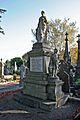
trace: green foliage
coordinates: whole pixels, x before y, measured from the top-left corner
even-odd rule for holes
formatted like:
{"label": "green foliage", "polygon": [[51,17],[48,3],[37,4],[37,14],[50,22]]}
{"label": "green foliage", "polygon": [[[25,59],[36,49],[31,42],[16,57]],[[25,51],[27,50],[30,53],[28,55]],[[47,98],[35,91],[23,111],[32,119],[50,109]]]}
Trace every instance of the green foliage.
{"label": "green foliage", "polygon": [[15,73],[15,74],[20,75],[20,71],[18,69]]}
{"label": "green foliage", "polygon": [[75,83],[76,85],[80,85],[80,75],[79,75],[75,77]]}
{"label": "green foliage", "polygon": [[[69,17],[68,19],[64,18],[63,20],[59,19],[55,19],[55,20],[48,21],[49,30],[48,35],[48,42],[51,48],[54,49],[54,47],[57,47],[58,50],[59,48],[60,52],[63,48],[64,50],[65,44],[65,35],[66,31],[69,35],[68,34],[69,45],[73,47],[74,44],[75,46],[75,39],[76,35],[78,32],[78,28],[76,26],[76,22],[70,22],[70,21]],[[33,35],[36,39],[36,30],[31,29]],[[37,40],[32,40],[33,43],[37,42],[35,41]]]}
{"label": "green foliage", "polygon": [[19,67],[20,67],[23,62],[21,58],[19,57],[14,57],[16,58],[12,58],[10,61],[11,66],[15,66],[15,61],[18,68]]}

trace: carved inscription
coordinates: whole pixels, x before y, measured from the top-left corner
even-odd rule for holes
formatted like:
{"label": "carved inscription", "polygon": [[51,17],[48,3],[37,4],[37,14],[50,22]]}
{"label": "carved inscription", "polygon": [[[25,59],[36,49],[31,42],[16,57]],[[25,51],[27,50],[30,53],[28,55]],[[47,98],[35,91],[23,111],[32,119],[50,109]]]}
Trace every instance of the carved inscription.
{"label": "carved inscription", "polygon": [[30,71],[35,72],[43,72],[43,57],[30,57]]}

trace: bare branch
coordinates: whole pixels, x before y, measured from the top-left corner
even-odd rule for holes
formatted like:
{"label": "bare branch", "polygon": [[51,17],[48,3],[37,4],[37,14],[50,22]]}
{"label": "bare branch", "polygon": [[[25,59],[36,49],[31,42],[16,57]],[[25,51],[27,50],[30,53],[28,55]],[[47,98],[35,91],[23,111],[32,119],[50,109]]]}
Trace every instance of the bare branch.
{"label": "bare branch", "polygon": [[0,9],[0,13],[3,13],[7,11],[8,10]]}

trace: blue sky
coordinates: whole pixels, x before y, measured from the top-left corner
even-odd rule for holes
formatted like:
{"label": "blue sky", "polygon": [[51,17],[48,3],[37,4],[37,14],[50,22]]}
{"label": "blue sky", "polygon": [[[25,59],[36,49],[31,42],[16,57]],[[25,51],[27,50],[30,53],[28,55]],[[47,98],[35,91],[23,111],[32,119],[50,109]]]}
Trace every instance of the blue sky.
{"label": "blue sky", "polygon": [[14,57],[20,57],[25,53],[31,50],[32,48],[32,44],[31,40],[34,39],[34,38],[31,32],[31,29],[36,29],[41,10],[44,10],[46,14],[48,20],[53,19],[53,20],[57,18],[64,19],[66,16],[66,18],[70,18],[72,22],[75,21],[77,22],[77,26],[78,26],[80,30],[80,0],[0,0],[0,8],[3,8],[7,10],[8,11],[4,14],[2,14],[2,21],[0,24],[4,28],[5,32],[5,36],[4,36],[0,34],[0,58],[3,58],[3,60],[10,59]]}

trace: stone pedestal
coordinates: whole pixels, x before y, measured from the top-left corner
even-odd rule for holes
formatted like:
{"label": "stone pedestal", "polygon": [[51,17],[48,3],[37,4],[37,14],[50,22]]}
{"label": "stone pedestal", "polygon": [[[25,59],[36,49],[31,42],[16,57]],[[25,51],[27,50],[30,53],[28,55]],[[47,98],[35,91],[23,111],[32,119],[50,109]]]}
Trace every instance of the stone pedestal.
{"label": "stone pedestal", "polygon": [[48,84],[47,88],[48,98],[50,100],[56,101],[56,97],[58,96],[61,97],[63,95],[62,88],[63,83],[60,79],[59,81],[59,77],[55,76],[57,77],[49,77],[48,80]]}
{"label": "stone pedestal", "polygon": [[50,61],[50,58],[51,54],[50,49],[48,45],[43,43],[36,43],[32,45],[34,46],[33,47],[32,50],[28,53],[30,61],[30,66],[29,71],[27,75],[27,79],[26,79],[23,92],[27,95],[30,96],[41,99],[46,100],[54,100],[55,102],[56,98],[55,93],[56,81],[59,81],[60,85],[59,83],[58,87],[61,88],[63,83],[62,84],[62,80],[61,82],[58,77],[51,77],[48,70],[49,65]]}
{"label": "stone pedestal", "polygon": [[38,98],[45,100],[47,99],[47,93],[48,77],[48,68],[50,60],[50,49],[47,44],[41,43],[36,43],[32,45],[34,46],[33,47],[32,50],[28,53],[30,61],[30,69],[28,75],[27,73],[27,77],[24,88],[24,92],[27,96],[28,95]]}

